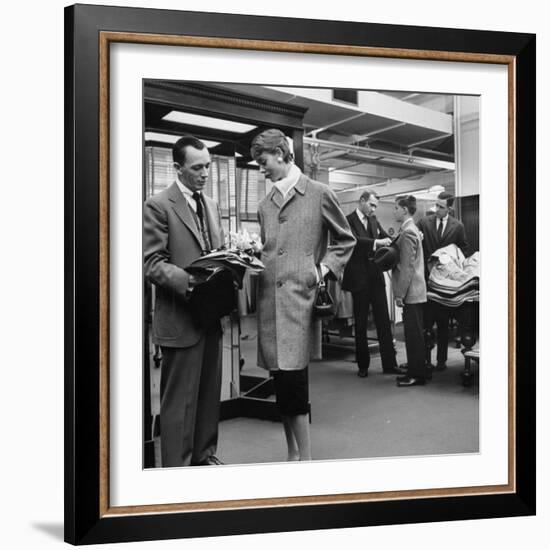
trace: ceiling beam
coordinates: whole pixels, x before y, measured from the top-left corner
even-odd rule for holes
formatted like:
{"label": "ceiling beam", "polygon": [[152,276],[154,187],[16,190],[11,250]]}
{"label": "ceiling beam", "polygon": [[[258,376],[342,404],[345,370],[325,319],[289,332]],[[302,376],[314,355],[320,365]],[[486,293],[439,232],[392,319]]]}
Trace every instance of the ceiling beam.
{"label": "ceiling beam", "polygon": [[318,134],[327,130],[343,124],[352,120],[365,116],[366,113],[356,113],[356,114],[344,118],[319,128],[316,128],[308,132],[307,135],[315,137]]}
{"label": "ceiling beam", "polygon": [[332,99],[332,89],[274,87],[268,88],[281,92],[348,109],[351,113],[355,111],[369,114],[403,123],[425,128],[445,134],[450,134],[453,130],[451,115],[410,103],[382,93],[370,91],[358,91],[358,105],[346,105]]}

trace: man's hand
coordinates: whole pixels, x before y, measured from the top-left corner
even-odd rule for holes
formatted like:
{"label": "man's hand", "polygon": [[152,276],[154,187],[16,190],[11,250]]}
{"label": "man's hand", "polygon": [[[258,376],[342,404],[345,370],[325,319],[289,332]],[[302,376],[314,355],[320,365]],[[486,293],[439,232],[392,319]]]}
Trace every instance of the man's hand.
{"label": "man's hand", "polygon": [[391,245],[392,239],[390,238],[386,238],[382,239],[376,239],[375,242],[375,248],[378,248]]}
{"label": "man's hand", "polygon": [[195,275],[189,274],[188,281],[188,288],[187,292],[191,292],[194,288],[199,282],[199,280]]}
{"label": "man's hand", "polygon": [[396,297],[395,300],[396,306],[402,308],[404,305],[403,299],[399,297]]}

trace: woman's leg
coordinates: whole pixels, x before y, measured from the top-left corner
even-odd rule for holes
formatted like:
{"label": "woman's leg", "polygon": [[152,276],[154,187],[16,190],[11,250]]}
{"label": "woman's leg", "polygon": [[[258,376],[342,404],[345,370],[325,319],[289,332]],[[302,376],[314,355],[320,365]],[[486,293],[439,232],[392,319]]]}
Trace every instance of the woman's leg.
{"label": "woman's leg", "polygon": [[308,461],[312,459],[311,452],[311,445],[309,421],[308,413],[289,417],[288,416],[291,429],[298,446],[299,456],[299,461]]}
{"label": "woman's leg", "polygon": [[296,439],[291,425],[291,417],[287,415],[282,415],[284,429],[287,445],[288,452],[287,461],[300,461],[300,454]]}
{"label": "woman's leg", "polygon": [[306,410],[305,405],[308,401],[308,389],[307,370],[303,369],[299,371],[275,371],[273,374],[277,404],[281,413],[288,451],[287,461],[311,460],[311,450],[309,420],[309,415],[298,413],[294,411]]}

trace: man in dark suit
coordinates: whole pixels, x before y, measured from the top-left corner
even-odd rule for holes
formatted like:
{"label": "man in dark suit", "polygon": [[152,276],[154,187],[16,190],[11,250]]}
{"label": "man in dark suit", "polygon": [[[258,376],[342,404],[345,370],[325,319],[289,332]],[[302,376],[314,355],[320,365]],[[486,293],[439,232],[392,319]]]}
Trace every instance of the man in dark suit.
{"label": "man in dark suit", "polygon": [[352,293],[354,314],[356,357],[358,365],[358,376],[367,377],[370,363],[370,356],[367,337],[367,322],[369,309],[371,305],[378,338],[383,371],[386,374],[398,374],[396,355],[390,323],[383,273],[373,261],[374,254],[377,248],[391,244],[391,239],[381,226],[374,214],[378,205],[378,196],[372,191],[367,190],[361,194],[357,208],[346,218],[357,241],[353,252],[344,272],[342,288]]}
{"label": "man in dark suit", "polygon": [[[464,225],[449,213],[455,198],[449,193],[443,192],[438,195],[435,206],[435,214],[428,215],[420,219],[417,225],[423,235],[423,247],[426,283],[429,277],[428,262],[432,254],[438,249],[455,243],[466,256],[468,249]],[[424,319],[424,328],[431,331],[434,321],[437,325],[437,361],[436,370],[442,370],[446,368],[449,332],[449,308],[437,303],[428,301],[425,308]]]}
{"label": "man in dark suit", "polygon": [[160,396],[161,451],[163,467],[222,464],[215,455],[217,445],[221,379],[221,329],[219,321],[205,327],[200,325],[187,304],[196,280],[184,269],[205,251],[220,247],[224,241],[219,210],[217,203],[202,193],[207,181],[210,164],[209,151],[201,141],[189,135],[178,140],[173,147],[173,157],[177,180],[165,190],[149,198],[144,204],[144,269],[146,278],[156,286],[153,324],[153,342],[161,346],[163,358],[162,362]]}

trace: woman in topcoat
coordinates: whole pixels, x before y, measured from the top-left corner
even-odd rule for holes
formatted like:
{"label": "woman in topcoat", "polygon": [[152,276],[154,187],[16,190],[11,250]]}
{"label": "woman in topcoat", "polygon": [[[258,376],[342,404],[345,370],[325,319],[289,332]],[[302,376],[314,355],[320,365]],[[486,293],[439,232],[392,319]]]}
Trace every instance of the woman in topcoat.
{"label": "woman in topcoat", "polygon": [[273,188],[261,202],[258,209],[262,244],[261,258],[266,266],[259,279],[258,314],[258,356],[260,366],[271,371],[274,378],[277,403],[282,417],[288,449],[288,460],[312,460],[308,416],[308,396],[307,369],[315,324],[312,312],[317,285],[321,277],[340,279],[355,244],[355,239],[335,196],[328,186],[305,176],[293,162],[293,156],[285,135],[277,129],[269,129],[256,136],[251,145],[251,153],[263,172],[273,183]]}

